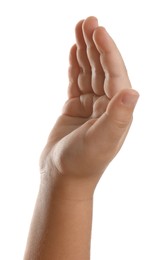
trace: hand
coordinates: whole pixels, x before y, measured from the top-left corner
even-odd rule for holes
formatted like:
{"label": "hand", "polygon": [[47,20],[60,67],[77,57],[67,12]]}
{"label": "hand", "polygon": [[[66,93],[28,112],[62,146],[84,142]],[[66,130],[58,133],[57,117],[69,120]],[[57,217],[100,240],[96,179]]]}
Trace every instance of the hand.
{"label": "hand", "polygon": [[62,115],[58,119],[50,135],[46,146],[42,154],[40,162],[41,167],[41,171],[53,175],[53,177],[61,182],[70,182],[75,183],[79,180],[83,188],[89,184],[91,188],[90,192],[93,192],[98,181],[105,169],[121,148],[127,134],[132,121],[132,114],[139,95],[136,91],[132,90],[125,65],[121,56],[114,42],[104,28],[99,26],[96,17],[90,17],[85,20],[78,23],[75,30],[76,38],[76,44],[72,47],[70,55],[68,99],[64,106]]}

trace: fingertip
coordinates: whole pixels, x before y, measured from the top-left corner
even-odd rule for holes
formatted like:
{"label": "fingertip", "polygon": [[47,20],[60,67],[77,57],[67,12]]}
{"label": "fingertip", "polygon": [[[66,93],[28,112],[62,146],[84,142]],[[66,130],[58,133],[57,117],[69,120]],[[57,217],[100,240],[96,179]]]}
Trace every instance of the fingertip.
{"label": "fingertip", "polygon": [[77,28],[81,27],[84,21],[84,19],[82,19],[76,23],[75,29],[77,30]]}
{"label": "fingertip", "polygon": [[76,42],[78,46],[85,46],[85,44],[83,36],[82,27],[84,20],[80,20],[76,25],[75,28],[75,32]]}
{"label": "fingertip", "polygon": [[122,104],[128,107],[130,107],[134,108],[137,103],[138,100],[140,95],[139,94],[136,90],[132,89],[127,89],[129,90],[125,90],[122,96],[121,103],[122,101]]}
{"label": "fingertip", "polygon": [[92,16],[91,16],[86,19],[84,21],[82,25],[83,33],[86,40],[90,40],[92,38],[94,30],[98,27],[98,19],[96,17]]}
{"label": "fingertip", "polygon": [[111,38],[105,27],[101,26],[99,26],[96,28],[95,29],[93,33],[93,40],[96,45],[97,46],[99,47],[99,51],[102,52],[104,52],[106,48],[105,49],[106,45],[107,44],[105,44],[107,40],[111,39]]}
{"label": "fingertip", "polygon": [[85,22],[83,23],[94,22],[98,24],[98,20],[97,17],[93,16],[89,16],[83,21]]}
{"label": "fingertip", "polygon": [[107,33],[106,28],[102,26],[98,26],[95,30],[93,34],[94,37],[96,37],[96,35],[97,35],[99,31],[103,31]]}
{"label": "fingertip", "polygon": [[139,93],[135,90],[131,89],[125,89],[121,91],[116,95],[112,98],[107,108],[106,112],[111,121],[112,122],[117,125],[120,126],[120,125],[125,128],[128,126],[131,121],[133,116],[133,112],[139,97]]}

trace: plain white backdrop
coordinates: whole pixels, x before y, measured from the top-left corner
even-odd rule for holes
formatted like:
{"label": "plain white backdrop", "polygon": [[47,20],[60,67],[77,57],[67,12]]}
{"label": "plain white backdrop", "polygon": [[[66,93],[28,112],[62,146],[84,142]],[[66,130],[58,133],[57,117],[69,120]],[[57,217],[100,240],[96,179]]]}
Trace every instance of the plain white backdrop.
{"label": "plain white backdrop", "polygon": [[94,201],[91,260],[117,260],[121,259],[128,260],[161,260],[161,119],[161,30],[160,1],[137,0],[133,1],[123,0],[75,1],[71,0],[65,1],[19,0],[0,0],[0,170],[0,259],[7,260],[22,260],[29,228],[39,184],[39,169],[38,165],[39,157],[53,124],[60,113],[63,104],[66,99],[66,91],[68,84],[67,70],[68,66],[68,54],[70,47],[74,42],[74,29],[76,22],[93,14],[99,19],[100,25],[105,26],[116,42],[125,61],[133,87],[140,92],[140,99],[134,114],[134,121],[126,141],[121,151],[105,172],[96,190]]}

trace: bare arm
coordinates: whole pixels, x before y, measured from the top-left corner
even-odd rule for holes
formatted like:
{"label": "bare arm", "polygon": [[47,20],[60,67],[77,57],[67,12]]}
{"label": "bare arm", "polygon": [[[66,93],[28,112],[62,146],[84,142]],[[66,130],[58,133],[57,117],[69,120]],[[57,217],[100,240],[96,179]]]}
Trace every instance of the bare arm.
{"label": "bare arm", "polygon": [[[37,201],[34,215],[33,220],[31,226],[28,244],[25,259],[35,259],[33,260],[39,259],[50,260],[55,259],[66,260],[70,259],[71,260],[78,259],[76,260],[90,259],[90,246],[91,234],[92,212],[92,197],[85,200],[66,199],[66,196],[62,197],[57,194],[58,193],[54,194],[54,185],[51,180],[49,176],[44,175],[42,178],[41,185]],[[65,187],[63,187],[63,192],[65,191]]]}
{"label": "bare arm", "polygon": [[76,27],[76,43],[72,48],[70,54],[69,80],[68,99],[64,106],[63,112],[52,130],[45,148],[41,157],[41,183],[30,231],[24,260],[35,260],[39,259],[46,260],[90,260],[90,252],[93,196],[97,184],[107,166],[119,151],[125,139],[131,124],[133,111],[138,98],[138,93],[132,89],[123,60],[115,44],[104,28],[98,26],[97,18],[89,17],[84,21],[80,21]]}

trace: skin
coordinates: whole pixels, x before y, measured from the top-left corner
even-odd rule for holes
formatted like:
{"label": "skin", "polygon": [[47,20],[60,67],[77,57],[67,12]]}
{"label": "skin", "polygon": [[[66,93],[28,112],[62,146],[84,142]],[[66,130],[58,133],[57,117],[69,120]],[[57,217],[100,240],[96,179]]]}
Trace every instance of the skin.
{"label": "skin", "polygon": [[96,187],[103,173],[120,149],[125,139],[131,125],[133,112],[139,96],[138,92],[132,89],[125,65],[118,49],[116,45],[104,27],[99,26],[96,17],[90,17],[77,23],[75,30],[76,44],[71,48],[69,60],[69,76],[68,99],[64,105],[62,113],[58,119],[51,132],[40,159],[41,179],[39,192],[30,229],[24,260],[35,260],[39,259],[46,260],[90,260],[90,245],[91,239],[92,217],[93,195]]}

